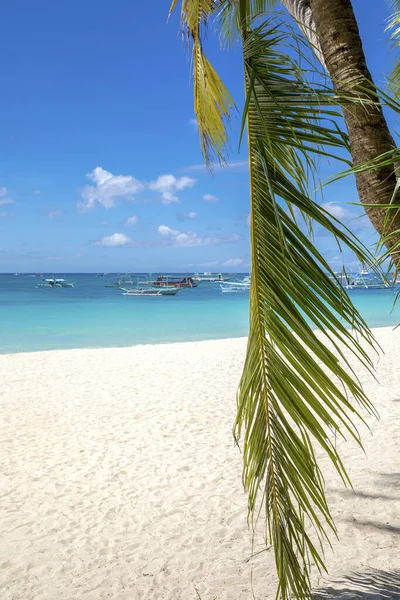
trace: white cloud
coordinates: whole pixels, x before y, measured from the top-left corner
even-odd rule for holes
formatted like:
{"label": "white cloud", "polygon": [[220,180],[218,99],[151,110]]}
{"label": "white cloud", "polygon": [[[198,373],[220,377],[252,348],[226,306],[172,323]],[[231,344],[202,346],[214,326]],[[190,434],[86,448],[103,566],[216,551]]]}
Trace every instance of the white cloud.
{"label": "white cloud", "polygon": [[321,205],[327,212],[340,221],[346,226],[351,229],[357,232],[367,229],[372,227],[370,222],[365,213],[355,213],[347,208],[333,202],[328,202]]}
{"label": "white cloud", "polygon": [[170,174],[160,176],[154,181],[149,184],[149,189],[160,193],[162,198],[162,204],[168,204],[180,201],[175,192],[184,190],[184,189],[193,187],[197,183],[195,179],[185,176],[178,178]]}
{"label": "white cloud", "polygon": [[82,257],[82,254],[80,252],[76,252],[74,255],[74,258],[78,258],[77,259]]}
{"label": "white cloud", "polygon": [[203,200],[210,203],[215,203],[219,202],[219,198],[214,195],[209,194],[205,194],[203,197]]}
{"label": "white cloud", "polygon": [[191,118],[188,123],[196,132],[198,129],[198,123],[197,118]]}
{"label": "white cloud", "polygon": [[337,219],[339,220],[343,220],[345,218],[349,215],[349,211],[345,208],[333,202],[328,202],[323,204],[322,203],[321,207],[326,210],[326,211]]}
{"label": "white cloud", "polygon": [[157,230],[160,235],[165,236],[176,236],[180,233],[178,230],[174,230],[169,227],[164,225],[160,225]]}
{"label": "white cloud", "polygon": [[210,267],[217,266],[219,263],[219,261],[210,261],[201,264],[202,267]]}
{"label": "white cloud", "polygon": [[131,226],[135,225],[138,221],[138,216],[136,215],[132,215],[125,220],[123,224],[125,226]]}
{"label": "white cloud", "polygon": [[35,195],[39,195],[41,194],[40,190],[33,190],[32,194],[33,193]]}
{"label": "white cloud", "polygon": [[0,206],[2,205],[13,204],[14,202],[14,200],[9,197],[7,197],[8,191],[7,193],[7,189],[5,186],[1,186],[3,187],[0,187]]}
{"label": "white cloud", "polygon": [[0,206],[5,205],[12,204],[15,202],[11,198],[0,198]]}
{"label": "white cloud", "polygon": [[115,233],[109,236],[106,236],[95,242],[94,241],[94,245],[100,246],[113,247],[120,247],[129,245],[133,242],[130,237],[122,233]]}
{"label": "white cloud", "polygon": [[47,213],[47,217],[51,219],[55,218],[56,217],[60,214],[60,211],[58,210],[52,210]]}
{"label": "white cloud", "polygon": [[77,204],[83,210],[88,210],[95,207],[97,203],[108,209],[116,205],[117,200],[133,200],[135,195],[144,189],[144,184],[132,176],[122,175],[114,175],[98,166],[90,173],[86,175],[89,179],[93,181],[94,185],[86,185],[81,192],[82,201]]}
{"label": "white cloud", "polygon": [[0,212],[0,218],[8,217],[11,214],[8,212],[2,211],[4,212]]}
{"label": "white cloud", "polygon": [[161,236],[168,238],[170,245],[176,247],[190,247],[199,246],[218,245],[220,244],[237,242],[241,239],[239,235],[219,236],[200,236],[196,233],[191,231],[183,232],[176,230],[164,225],[160,225],[157,230]]}
{"label": "white cloud", "polygon": [[223,266],[225,266],[232,267],[241,265],[244,261],[244,259],[236,258],[232,258],[230,259],[229,259],[223,263],[222,262]]}
{"label": "white cloud", "polygon": [[248,214],[246,218],[246,222],[249,227],[250,225],[250,214]]}
{"label": "white cloud", "polygon": [[192,211],[187,213],[182,212],[178,213],[177,216],[178,220],[183,221],[193,219],[197,217],[198,213]]}

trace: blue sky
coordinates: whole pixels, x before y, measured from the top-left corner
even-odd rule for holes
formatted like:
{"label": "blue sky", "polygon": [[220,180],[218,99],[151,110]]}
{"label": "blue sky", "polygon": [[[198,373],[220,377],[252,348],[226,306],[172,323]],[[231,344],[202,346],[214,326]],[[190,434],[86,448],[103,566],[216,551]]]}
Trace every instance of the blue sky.
{"label": "blue sky", "polygon": [[[249,211],[248,180],[245,155],[238,155],[236,142],[239,119],[232,121],[231,168],[211,175],[203,168],[192,108],[189,59],[180,37],[178,13],[166,24],[169,1],[159,0],[149,3],[120,0],[113,3],[89,0],[64,3],[23,0],[1,3],[0,69],[2,82],[0,100],[0,271],[42,272],[200,270],[249,271],[249,242],[247,216]],[[389,72],[388,45],[384,30],[387,8],[385,0],[353,0],[370,68],[377,84],[383,84],[383,74]],[[349,179],[327,189],[323,201],[333,213],[351,223],[367,244],[376,239],[366,219],[352,220],[356,209],[345,203],[357,201],[354,183]],[[219,52],[216,43],[210,40],[209,56],[239,105],[242,101],[243,89],[239,51]],[[336,269],[342,261],[332,241],[318,232],[317,243]],[[352,256],[344,255],[345,262],[352,262]]]}

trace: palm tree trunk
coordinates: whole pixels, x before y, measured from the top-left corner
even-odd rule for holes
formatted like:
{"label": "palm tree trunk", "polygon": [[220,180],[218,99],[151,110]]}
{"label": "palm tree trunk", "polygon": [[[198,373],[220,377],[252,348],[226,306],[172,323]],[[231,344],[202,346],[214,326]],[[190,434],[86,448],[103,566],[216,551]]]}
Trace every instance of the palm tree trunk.
{"label": "palm tree trunk", "polygon": [[322,66],[326,68],[325,61],[321,49],[317,34],[313,12],[310,5],[310,0],[282,0],[282,3],[297,22],[304,34],[312,45],[315,53]]}
{"label": "palm tree trunk", "polygon": [[[362,86],[363,90],[359,94],[376,101],[376,89],[367,66],[357,23],[350,0],[282,0],[290,13],[307,27],[307,36],[316,48],[321,51],[326,68],[338,92],[352,91],[357,85]],[[356,183],[360,200],[373,226],[381,236],[392,234],[391,238],[387,243],[387,247],[392,250],[391,255],[396,266],[400,267],[400,249],[393,246],[400,244],[400,211],[393,211],[389,222],[385,219],[387,210],[369,205],[391,203],[396,183],[394,164],[365,172],[356,174]],[[355,104],[350,107],[344,107],[344,115],[350,141],[352,158],[355,166],[368,162],[393,149],[395,145],[380,105],[366,106]],[[313,33],[315,28],[318,38],[317,44]]]}

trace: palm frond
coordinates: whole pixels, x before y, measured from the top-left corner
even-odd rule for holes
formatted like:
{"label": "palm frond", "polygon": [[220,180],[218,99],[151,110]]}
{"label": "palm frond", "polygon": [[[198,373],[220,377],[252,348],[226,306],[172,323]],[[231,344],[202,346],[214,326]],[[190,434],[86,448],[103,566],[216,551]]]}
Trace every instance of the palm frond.
{"label": "palm frond", "polygon": [[240,37],[241,22],[245,12],[247,22],[250,23],[270,10],[274,9],[279,4],[279,0],[242,0],[240,3],[235,0],[216,0],[216,11],[219,23],[220,32],[223,39],[231,43]]}
{"label": "palm frond", "polygon": [[[279,595],[284,598],[310,598],[310,563],[323,571],[324,565],[321,544],[335,528],[325,497],[323,479],[314,454],[313,443],[319,445],[329,456],[345,483],[349,480],[332,439],[332,432],[359,440],[353,418],[360,417],[359,407],[374,410],[352,372],[344,348],[369,369],[371,362],[363,346],[350,331],[350,327],[368,344],[374,343],[369,329],[346,295],[326,273],[333,275],[328,264],[293,218],[290,209],[296,208],[334,235],[340,243],[351,249],[362,263],[372,258],[353,236],[311,199],[307,191],[310,172],[315,171],[314,155],[328,154],[327,146],[336,152],[347,148],[347,137],[338,130],[336,119],[340,114],[333,91],[321,85],[310,85],[284,46],[290,43],[289,35],[271,20],[253,30],[246,25],[242,31],[246,89],[245,117],[248,130],[251,208],[252,277],[250,303],[250,331],[245,365],[238,392],[238,410],[235,431],[237,440],[244,431],[244,483],[249,493],[249,512],[254,515],[260,501],[264,507],[267,526],[267,544],[273,545],[279,582]],[[322,330],[318,336],[312,328]]]}
{"label": "palm frond", "polygon": [[392,14],[389,19],[386,30],[390,32],[389,38],[395,53],[395,64],[392,70],[389,81],[389,86],[397,100],[400,96],[400,0],[387,0]]}
{"label": "palm frond", "polygon": [[[182,0],[181,20],[184,31],[192,44],[193,60],[194,102],[194,110],[197,120],[202,152],[207,164],[211,170],[214,161],[225,162],[225,146],[228,138],[227,131],[227,123],[231,109],[234,107],[234,103],[227,89],[213,67],[204,54],[202,42],[202,30],[216,9],[216,4],[214,0]],[[170,12],[176,7],[177,0],[173,0]]]}

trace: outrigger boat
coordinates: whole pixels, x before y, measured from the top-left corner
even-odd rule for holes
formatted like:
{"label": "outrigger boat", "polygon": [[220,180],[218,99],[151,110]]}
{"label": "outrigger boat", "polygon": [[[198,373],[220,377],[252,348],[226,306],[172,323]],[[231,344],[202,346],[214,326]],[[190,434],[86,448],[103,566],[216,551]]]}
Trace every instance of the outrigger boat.
{"label": "outrigger boat", "polygon": [[114,283],[110,283],[104,286],[107,288],[111,288],[122,289],[122,286],[129,285],[133,285],[135,282],[133,280],[119,279]]}
{"label": "outrigger boat", "polygon": [[194,282],[193,278],[189,276],[186,276],[181,279],[178,277],[170,276],[166,276],[160,275],[156,280],[151,282],[151,285],[158,288],[190,288],[197,287],[198,283]]}
{"label": "outrigger boat", "polygon": [[205,272],[202,274],[195,273],[193,276],[193,281],[200,283],[201,282],[218,282],[225,281],[229,278],[223,277],[222,273],[217,274],[213,274],[210,272]]}
{"label": "outrigger boat", "polygon": [[52,288],[56,287],[61,288],[74,288],[74,284],[72,283],[67,282],[65,279],[61,278],[49,278],[47,279],[43,279],[43,282],[37,285],[36,287],[39,288]]}
{"label": "outrigger boat", "polygon": [[246,292],[250,290],[250,281],[248,277],[248,282],[246,279],[243,281],[224,282],[220,284],[221,291],[224,293],[231,293]]}
{"label": "outrigger boat", "polygon": [[127,289],[121,288],[124,296],[174,296],[182,290],[178,288],[164,288],[135,288]]}
{"label": "outrigger boat", "polygon": [[375,273],[371,273],[366,270],[362,270],[359,274],[354,277],[350,278],[347,284],[343,286],[346,290],[361,289],[386,289],[391,287],[389,283],[385,280],[383,276],[380,276]]}

